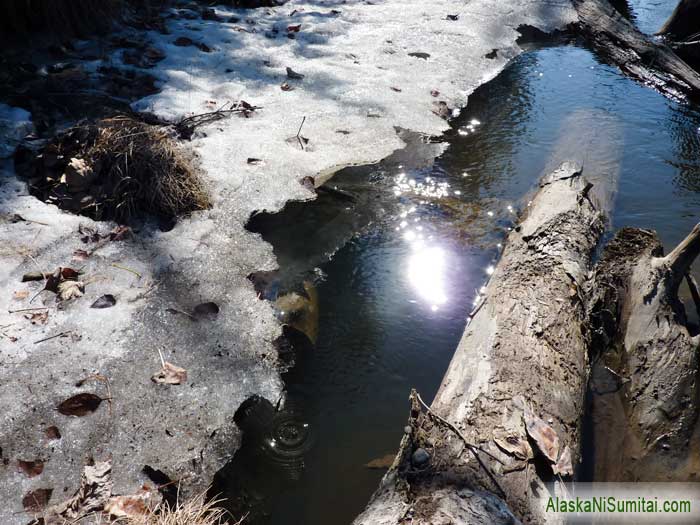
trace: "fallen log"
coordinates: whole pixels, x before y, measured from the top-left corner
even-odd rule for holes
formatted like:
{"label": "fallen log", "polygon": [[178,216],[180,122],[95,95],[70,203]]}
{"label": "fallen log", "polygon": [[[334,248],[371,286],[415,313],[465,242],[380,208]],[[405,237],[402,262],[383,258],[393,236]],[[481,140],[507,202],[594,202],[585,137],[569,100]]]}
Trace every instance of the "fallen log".
{"label": "fallen log", "polygon": [[659,31],[658,34],[667,36],[675,40],[683,40],[692,35],[700,32],[700,0],[681,0],[672,14]]}
{"label": "fallen log", "polygon": [[625,74],[675,99],[687,97],[696,97],[700,95],[700,75],[677,55],[674,51],[663,43],[643,34],[606,0],[572,0],[579,17],[578,30],[603,59],[618,67]]}
{"label": "fallen log", "polygon": [[[684,307],[678,297],[678,289],[700,251],[700,223],[687,238],[667,256],[663,256],[663,249],[655,232],[629,228],[621,230],[609,244],[596,268],[591,290],[590,315],[592,331],[592,351],[598,365],[591,382],[594,392],[593,417],[615,410],[621,432],[610,432],[610,427],[601,431],[606,435],[593,438],[597,481],[689,481],[688,463],[690,454],[694,453],[688,445],[697,429],[699,400],[698,379],[700,336],[691,334]],[[692,279],[687,278],[692,291],[696,292]]]}
{"label": "fallen log", "polygon": [[543,497],[560,488],[557,480],[570,476],[579,458],[581,423],[588,370],[584,303],[581,289],[588,273],[592,253],[604,229],[604,213],[578,167],[567,162],[543,180],[523,220],[509,236],[504,253],[474,313],[430,409],[426,409],[417,393],[412,394],[411,416],[396,459],[364,513],[355,520],[356,525],[398,524],[411,517],[413,524],[545,522]]}

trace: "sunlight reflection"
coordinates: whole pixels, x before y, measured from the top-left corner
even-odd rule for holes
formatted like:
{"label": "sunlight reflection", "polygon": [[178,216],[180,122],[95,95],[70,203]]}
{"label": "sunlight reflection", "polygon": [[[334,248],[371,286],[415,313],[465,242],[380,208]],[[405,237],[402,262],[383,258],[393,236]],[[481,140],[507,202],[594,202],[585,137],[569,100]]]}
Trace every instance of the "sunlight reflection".
{"label": "sunlight reflection", "polygon": [[437,311],[439,307],[447,302],[447,297],[445,292],[446,284],[446,254],[442,248],[434,246],[425,246],[423,242],[413,242],[412,246],[413,250],[409,259],[408,268],[408,277],[409,281],[421,298],[429,303],[432,310]]}

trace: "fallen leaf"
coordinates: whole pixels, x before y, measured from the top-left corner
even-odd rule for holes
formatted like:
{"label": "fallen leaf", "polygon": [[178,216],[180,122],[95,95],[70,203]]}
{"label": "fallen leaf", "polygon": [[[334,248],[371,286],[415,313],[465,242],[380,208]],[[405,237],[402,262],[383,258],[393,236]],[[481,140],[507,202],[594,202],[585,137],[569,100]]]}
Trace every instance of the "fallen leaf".
{"label": "fallen leaf", "polygon": [[27,513],[38,513],[43,511],[47,507],[53,491],[53,489],[37,489],[26,493],[22,500],[23,507]]}
{"label": "fallen leaf", "polygon": [[57,408],[61,414],[69,416],[83,417],[97,410],[103,399],[94,394],[88,393],[80,393],[60,403]]}
{"label": "fallen leaf", "polygon": [[402,90],[401,89],[397,87],[391,86],[390,89],[396,92],[402,92]]}
{"label": "fallen leaf", "polygon": [[559,439],[553,428],[548,425],[541,419],[528,410],[526,410],[524,415],[527,433],[537,446],[539,450],[552,464],[556,464],[559,453]]}
{"label": "fallen leaf", "polygon": [[198,305],[194,308],[192,316],[198,320],[214,320],[220,311],[219,307],[216,303],[212,302],[206,302]]}
{"label": "fallen leaf", "polygon": [[285,82],[280,85],[282,91],[290,91],[294,89],[289,83]]}
{"label": "fallen leaf", "polygon": [[288,67],[286,67],[286,69],[287,77],[291,79],[299,80],[303,79],[305,75],[295,72],[292,68]]}
{"label": "fallen leaf", "polygon": [[30,478],[38,476],[43,472],[44,467],[44,463],[42,460],[26,461],[22,460],[18,460],[18,465],[19,469],[23,472]]}
{"label": "fallen leaf", "polygon": [[187,37],[181,36],[182,37],[178,37],[174,42],[173,41],[174,45],[182,47],[189,46],[193,45],[194,41],[191,39]]}
{"label": "fallen leaf", "polygon": [[247,161],[248,164],[254,165],[258,165],[263,163],[263,160],[258,158],[248,158]]}
{"label": "fallen leaf", "polygon": [[459,20],[459,14],[448,14],[446,17],[447,20],[455,21]]}
{"label": "fallen leaf", "polygon": [[131,228],[122,225],[114,228],[108,235],[110,241],[120,241],[130,237],[131,233],[132,233]]}
{"label": "fallen leaf", "polygon": [[299,181],[302,186],[303,186],[310,191],[314,192],[314,194],[316,190],[315,187],[315,180],[313,177],[309,176],[305,176]]}
{"label": "fallen leaf", "polygon": [[152,381],[158,384],[163,384],[178,385],[184,383],[187,378],[187,372],[186,370],[166,361],[162,369],[151,377]]}
{"label": "fallen leaf", "polygon": [[67,280],[59,283],[58,288],[58,293],[59,299],[65,301],[80,297],[84,294],[84,283],[80,281]]}
{"label": "fallen leaf", "polygon": [[104,512],[114,518],[135,518],[150,515],[153,507],[150,500],[154,497],[152,492],[145,492],[147,493],[130,496],[119,496],[111,498],[104,507]]}
{"label": "fallen leaf", "polygon": [[534,457],[534,454],[531,447],[525,438],[523,439],[517,436],[508,436],[504,438],[494,438],[494,442],[500,449],[509,454],[514,456],[518,459],[523,460],[528,460]]}
{"label": "fallen leaf", "polygon": [[45,434],[48,440],[56,440],[61,439],[61,434],[59,429],[55,426],[46,427]]}
{"label": "fallen leaf", "polygon": [[29,294],[29,292],[25,290],[20,290],[22,291],[15,291],[13,294],[13,299],[16,300],[22,300],[27,298]]}
{"label": "fallen leaf", "polygon": [[89,252],[86,251],[86,250],[78,249],[73,252],[72,260],[80,262],[87,260],[90,256]]}
{"label": "fallen leaf", "polygon": [[386,469],[390,468],[394,461],[396,456],[395,454],[388,454],[380,458],[375,459],[365,464],[364,466],[369,469]]}
{"label": "fallen leaf", "polygon": [[46,275],[42,272],[31,272],[24,274],[22,278],[22,282],[39,281],[40,281],[44,280],[45,276]]}
{"label": "fallen leaf", "polygon": [[563,451],[560,458],[557,462],[553,467],[553,471],[555,475],[568,476],[573,476],[573,470],[570,447],[566,446]]}
{"label": "fallen leaf", "polygon": [[85,466],[81,475],[80,486],[71,498],[47,510],[46,523],[74,523],[83,522],[82,518],[102,510],[112,495],[112,480],[111,476],[112,468],[110,460]]}
{"label": "fallen leaf", "polygon": [[287,31],[290,32],[299,32],[301,28],[301,24],[298,24],[294,25],[290,25],[287,27]]}
{"label": "fallen leaf", "polygon": [[83,243],[98,242],[101,238],[101,237],[96,228],[88,227],[90,226],[85,226],[81,224],[78,229],[78,231],[81,236],[81,240]]}
{"label": "fallen leaf", "polygon": [[42,324],[46,324],[48,320],[49,313],[47,309],[47,311],[40,312],[28,314],[25,315],[25,318],[29,320],[33,325]]}
{"label": "fallen leaf", "polygon": [[409,56],[426,60],[431,56],[429,53],[421,52],[412,52],[408,53],[408,57]]}
{"label": "fallen leaf", "polygon": [[431,96],[436,97],[437,97],[441,94],[440,93],[438,90],[434,89],[432,90],[431,91]]}
{"label": "fallen leaf", "polygon": [[103,309],[112,307],[117,303],[116,299],[113,295],[109,294],[105,294],[96,300],[91,306],[91,308]]}

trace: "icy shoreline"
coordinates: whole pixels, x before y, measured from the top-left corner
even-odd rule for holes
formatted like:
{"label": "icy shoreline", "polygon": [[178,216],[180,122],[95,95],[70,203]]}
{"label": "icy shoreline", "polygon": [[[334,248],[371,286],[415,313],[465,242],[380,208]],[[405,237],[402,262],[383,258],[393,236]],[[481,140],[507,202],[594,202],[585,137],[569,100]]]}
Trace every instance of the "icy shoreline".
{"label": "icy shoreline", "polygon": [[[167,55],[151,72],[162,81],[161,92],[136,103],[134,108],[173,118],[208,111],[240,98],[263,108],[247,119],[235,117],[212,124],[192,141],[213,192],[214,208],[181,220],[171,232],[142,231],[130,239],[104,244],[83,262],[71,261],[75,250],[86,249],[77,230],[80,225],[99,227],[104,233],[113,226],[62,212],[31,197],[6,164],[0,178],[0,260],[6,271],[0,279],[0,327],[8,325],[0,346],[0,476],[1,522],[24,525],[29,517],[22,505],[23,496],[38,489],[52,489],[51,505],[63,501],[77,488],[81,467],[89,456],[113,460],[115,493],[133,493],[147,480],[141,472],[146,464],[182,481],[184,491],[202,489],[234,453],[241,438],[232,418],[239,405],[254,393],[276,401],[282,391],[273,342],[281,333],[269,304],[258,300],[247,275],[276,267],[271,247],[243,227],[254,210],[279,210],[288,200],[314,198],[299,180],[330,173],[339,166],[377,161],[403,146],[396,127],[435,136],[447,130],[447,122],[434,113],[442,100],[450,107],[465,106],[470,92],[496,75],[519,52],[517,27],[528,24],[545,31],[563,28],[576,19],[568,1],[524,1],[515,6],[492,0],[474,0],[466,4],[444,1],[323,2],[298,0],[278,8],[242,11],[216,7],[218,21],[176,17],[168,20],[169,35],[151,32],[146,36]],[[59,309],[48,292],[28,304],[43,283],[20,283],[23,274],[39,269],[50,271],[60,266],[81,266],[89,280],[85,296]],[[82,391],[111,399],[85,418],[60,415],[55,406]],[[167,360],[188,370],[188,382],[178,386],[154,385],[149,378],[160,368],[159,350]],[[167,309],[187,310],[204,301],[216,302],[221,310],[215,321],[194,322]],[[50,310],[46,324],[33,324],[22,314],[8,311],[44,306]],[[115,294],[118,305],[106,310],[89,309],[93,301],[105,293]],[[17,468],[17,461],[43,461],[43,472],[32,478]],[[302,135],[310,140],[304,150],[294,138],[304,117]],[[58,441],[45,433],[52,425],[61,431]],[[304,76],[303,80],[287,78],[286,67]],[[175,46],[177,38],[187,38],[195,45]],[[60,332],[68,336],[35,343]]]}

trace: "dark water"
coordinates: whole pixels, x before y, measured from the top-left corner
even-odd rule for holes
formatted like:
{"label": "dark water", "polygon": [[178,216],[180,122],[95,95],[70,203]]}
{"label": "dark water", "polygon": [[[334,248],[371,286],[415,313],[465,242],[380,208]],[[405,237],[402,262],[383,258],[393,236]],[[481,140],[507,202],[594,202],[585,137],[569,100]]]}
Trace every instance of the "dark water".
{"label": "dark water", "polygon": [[375,166],[342,170],[328,185],[340,191],[323,192],[316,202],[290,204],[279,216],[257,216],[249,226],[273,244],[282,269],[280,275],[267,278],[266,294],[273,296],[293,290],[318,307],[318,331],[315,350],[299,344],[295,367],[287,374],[287,410],[279,416],[269,403],[253,415],[265,430],[249,440],[220,478],[218,488],[238,512],[244,508],[251,513],[246,523],[295,525],[348,524],[363,509],[384,471],[365,468],[365,463],[396,451],[407,414],[407,395],[415,387],[428,399],[434,395],[459,340],[479,288],[484,284],[510,222],[544,170],[566,152],[585,163],[584,170],[599,176],[620,177],[611,220],[614,228],[626,225],[657,229],[667,248],[675,244],[700,220],[700,114],[627,80],[583,49],[568,46],[533,51],[515,60],[497,79],[477,91],[445,139],[447,150],[430,163],[436,145],[419,143]]}

